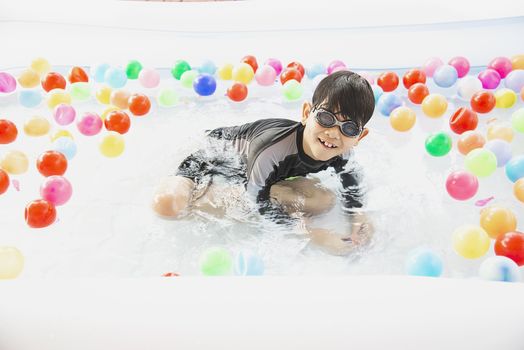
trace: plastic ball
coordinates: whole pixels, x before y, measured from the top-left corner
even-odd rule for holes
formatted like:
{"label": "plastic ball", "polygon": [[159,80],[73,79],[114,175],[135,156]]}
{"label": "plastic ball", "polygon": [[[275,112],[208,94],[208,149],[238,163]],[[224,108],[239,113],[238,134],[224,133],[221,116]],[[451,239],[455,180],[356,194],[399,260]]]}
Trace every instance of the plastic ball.
{"label": "plastic ball", "polygon": [[17,248],[8,246],[0,246],[0,280],[14,279],[18,277],[22,272],[24,268],[24,256]]}
{"label": "plastic ball", "polygon": [[495,206],[491,206],[481,210],[480,217],[480,224],[481,226],[491,238],[495,239],[501,234],[515,230],[517,226],[517,220],[515,215],[510,209],[502,207]]}
{"label": "plastic ball", "polygon": [[140,72],[138,78],[139,82],[143,87],[148,88],[154,88],[158,86],[160,82],[160,75],[157,70],[149,68],[143,68]]}
{"label": "plastic ball", "polygon": [[[247,97],[248,91],[247,86],[242,83],[238,82],[236,83],[235,83],[227,89],[227,96],[233,101],[238,102],[242,101]],[[262,68],[256,73],[260,72],[263,68]],[[272,70],[274,69],[270,67]]]}
{"label": "plastic ball", "polygon": [[12,150],[4,153],[0,159],[0,168],[4,170],[9,174],[16,175],[25,173],[28,169],[29,162],[27,156],[21,151]]}
{"label": "plastic ball", "polygon": [[432,156],[436,157],[440,157],[448,154],[452,147],[452,139],[447,133],[443,132],[436,132],[427,137],[425,144],[426,151]]}
{"label": "plastic ball", "polygon": [[119,90],[113,90],[110,95],[110,104],[117,107],[121,109],[127,109],[129,106],[129,99],[131,95],[131,93],[127,90],[121,89],[117,89]]}
{"label": "plastic ball", "polygon": [[461,79],[460,79],[457,85],[457,93],[460,98],[466,101],[470,101],[473,95],[478,92],[482,90],[482,83],[477,77],[471,76],[467,76]]}
{"label": "plastic ball", "polygon": [[62,153],[55,151],[50,150],[43,153],[38,157],[37,162],[37,169],[42,175],[46,177],[54,175],[62,175],[66,172],[68,164],[66,157]]}
{"label": "plastic ball", "polygon": [[524,178],[519,178],[514,184],[513,188],[513,192],[515,196],[520,202],[524,203]]}
{"label": "plastic ball", "polygon": [[178,97],[179,99],[177,92],[172,88],[163,88],[158,92],[157,97],[157,103],[162,107],[170,107],[175,106],[178,101]]}
{"label": "plastic ball", "polygon": [[216,81],[214,77],[208,74],[200,74],[200,75],[196,77],[193,83],[193,88],[196,93],[201,96],[209,96],[213,94],[216,90],[216,85],[217,87]]}
{"label": "plastic ball", "polygon": [[477,114],[473,111],[465,107],[461,107],[455,111],[455,112],[451,117],[449,122],[450,128],[453,132],[460,135],[466,131],[473,130],[477,128],[478,123],[478,119]]}
{"label": "plastic ball", "polygon": [[121,110],[121,109],[115,106],[108,106],[103,112],[100,116],[100,117],[102,120],[102,121],[106,119],[109,113],[113,112],[114,111]]}
{"label": "plastic ball", "polygon": [[297,69],[291,68],[287,68],[281,73],[280,78],[280,80],[282,85],[291,80],[295,80],[300,83],[302,79],[302,75],[301,74]]}
{"label": "plastic ball", "polygon": [[496,100],[496,107],[499,108],[511,108],[517,101],[517,96],[515,92],[513,90],[509,89],[500,89],[496,91],[494,95]]}
{"label": "plastic ball", "polygon": [[65,178],[61,176],[48,176],[40,186],[40,194],[43,199],[57,206],[62,205],[69,201],[72,195],[72,187],[69,181]]}
{"label": "plastic ball", "polygon": [[232,75],[233,69],[234,68],[233,64],[228,63],[223,65],[218,69],[217,74],[220,80],[230,80],[232,79]]}
{"label": "plastic ball", "polygon": [[446,180],[446,189],[449,195],[454,199],[463,201],[472,198],[477,193],[479,185],[478,180],[474,175],[466,171],[455,171],[448,176]]}
{"label": "plastic ball", "polygon": [[47,94],[46,98],[46,102],[49,109],[53,109],[58,105],[63,103],[66,104],[71,104],[72,99],[69,93],[68,94],[65,90],[59,89],[55,89]]}
{"label": "plastic ball", "polygon": [[444,64],[442,60],[441,59],[436,57],[432,57],[425,62],[423,66],[423,69],[427,77],[433,77],[434,73],[436,69]]}
{"label": "plastic ball", "polygon": [[485,177],[489,176],[496,170],[497,166],[497,159],[495,155],[490,150],[477,148],[473,150],[466,155],[465,162],[466,169],[478,177]]}
{"label": "plastic ball", "polygon": [[398,107],[392,111],[389,118],[391,126],[397,131],[403,132],[411,129],[414,125],[416,121],[416,114],[411,108],[407,107]]}
{"label": "plastic ball", "polygon": [[97,100],[101,103],[106,105],[110,103],[110,98],[112,91],[112,89],[108,86],[104,86],[102,87],[96,91],[95,95]]}
{"label": "plastic ball", "polygon": [[456,70],[459,78],[465,77],[468,73],[470,69],[470,64],[468,60],[464,57],[459,56],[452,58],[448,63],[449,65],[454,67]]}
{"label": "plastic ball", "polygon": [[92,66],[90,71],[91,75],[94,79],[96,82],[101,83],[105,82],[105,76],[106,72],[110,67],[110,65],[105,63],[101,63],[103,64],[99,64]]}
{"label": "plastic ball", "polygon": [[11,74],[4,72],[0,72],[0,93],[10,93],[16,90],[17,83],[15,77],[14,78]]}
{"label": "plastic ball", "polygon": [[426,96],[422,102],[422,110],[426,116],[433,118],[437,118],[442,116],[446,111],[448,106],[448,102],[444,96],[440,94],[433,93]]}
{"label": "plastic ball", "polygon": [[479,132],[470,130],[472,131],[467,131],[462,134],[459,138],[457,143],[458,149],[461,154],[466,155],[471,151],[478,148],[482,148],[486,142],[484,136]]}
{"label": "plastic ball", "polygon": [[293,79],[285,82],[282,87],[282,92],[285,99],[289,101],[293,101],[299,99],[303,94],[303,90],[304,92],[303,86],[297,81]]}
{"label": "plastic ball", "polygon": [[193,87],[193,83],[196,78],[199,74],[197,70],[189,70],[184,72],[181,76],[180,80],[181,86],[188,89]]}
{"label": "plastic ball", "polygon": [[254,77],[254,73],[253,69],[249,64],[245,63],[241,63],[239,64],[233,68],[232,75],[232,79],[235,81],[241,82],[247,85],[248,84],[252,81]]}
{"label": "plastic ball", "polygon": [[326,67],[321,63],[317,63],[313,65],[306,70],[306,73],[309,79],[313,79],[314,78],[318,75],[320,74],[324,74],[328,71],[326,71]]}
{"label": "plastic ball", "polygon": [[490,246],[490,239],[488,235],[481,227],[470,225],[465,225],[456,229],[453,234],[453,247],[456,253],[465,258],[470,259],[476,259],[481,257],[486,254]]}
{"label": "plastic ball", "polygon": [[6,192],[9,186],[10,182],[9,176],[7,172],[0,168],[0,195]]}
{"label": "plastic ball", "polygon": [[438,277],[442,274],[443,268],[443,263],[442,258],[438,255],[432,250],[427,248],[418,248],[411,251],[408,255],[405,264],[405,268],[406,274],[416,276]]}
{"label": "plastic ball", "polygon": [[118,67],[109,67],[105,72],[104,77],[104,81],[111,87],[115,89],[117,89],[121,88],[125,86],[127,82],[127,77],[126,73],[122,68]]}
{"label": "plastic ball", "polygon": [[71,139],[73,139],[73,137],[71,133],[67,130],[61,129],[63,130],[58,130],[50,135],[50,139],[52,143],[53,142],[57,139],[61,137],[67,137]]}
{"label": "plastic ball", "polygon": [[241,60],[241,62],[250,65],[255,74],[258,69],[258,64],[256,59],[257,58],[251,55],[246,55],[248,56],[244,56]]}
{"label": "plastic ball", "polygon": [[212,75],[214,75],[217,69],[217,68],[213,61],[209,60],[204,60],[198,69],[198,72],[201,73],[206,73]]}
{"label": "plastic ball", "polygon": [[46,135],[49,131],[51,126],[49,122],[46,118],[39,116],[33,116],[24,123],[24,133],[29,136],[36,137]]}
{"label": "plastic ball", "polygon": [[286,69],[295,69],[299,71],[302,77],[302,79],[305,75],[305,70],[303,65],[298,62],[294,61],[292,62],[290,62],[286,67]]}
{"label": "plastic ball", "polygon": [[191,70],[191,67],[187,61],[183,60],[177,60],[174,65],[174,66],[171,70],[172,77],[173,76],[176,80],[180,80],[180,79],[182,75],[185,71]]}
{"label": "plastic ball", "polygon": [[378,85],[382,88],[384,92],[389,92],[393,91],[397,88],[399,83],[399,79],[398,75],[394,72],[385,72],[381,74],[380,74],[378,78],[377,79],[377,85]]}
{"label": "plastic ball", "polygon": [[73,100],[80,101],[86,101],[90,99],[91,95],[91,86],[86,82],[77,82],[70,85],[69,90],[71,96]]}
{"label": "plastic ball", "polygon": [[485,280],[491,281],[510,282],[516,282],[520,281],[520,277],[519,266],[512,260],[504,256],[492,256],[483,261],[479,269],[479,277]]}
{"label": "plastic ball", "polygon": [[15,124],[9,120],[5,119],[0,119],[0,144],[8,144],[16,140],[18,134],[18,130]]}
{"label": "plastic ball", "polygon": [[117,132],[121,134],[125,134],[129,130],[130,126],[130,119],[128,115],[123,111],[117,110],[118,111],[113,111],[107,115],[107,116],[104,120],[104,124],[105,128],[109,131],[113,131]]}
{"label": "plastic ball", "polygon": [[18,82],[22,88],[33,88],[39,85],[40,81],[40,76],[38,73],[31,69],[25,69],[18,77]]}
{"label": "plastic ball", "polygon": [[506,76],[505,81],[505,86],[510,89],[517,93],[519,93],[524,87],[524,69],[518,69],[512,71]]}
{"label": "plastic ball", "polygon": [[127,78],[131,80],[135,80],[138,79],[140,71],[143,69],[142,65],[139,61],[135,60],[130,60],[126,66],[126,74]]}
{"label": "plastic ball", "polygon": [[513,69],[512,67],[512,63],[510,59],[506,57],[498,57],[494,59],[488,64],[488,68],[491,69],[495,70],[499,74],[500,78],[504,79]]}
{"label": "plastic ball", "polygon": [[453,66],[449,65],[442,65],[435,70],[433,77],[435,84],[440,87],[447,88],[452,86],[457,82],[458,76],[457,70]]}
{"label": "plastic ball", "polygon": [[408,97],[411,102],[415,104],[421,104],[423,101],[425,97],[429,95],[429,90],[425,84],[421,83],[416,83],[412,85],[411,85],[408,90]]}
{"label": "plastic ball", "polygon": [[146,95],[138,93],[133,93],[129,98],[129,109],[132,114],[136,116],[142,116],[146,114],[150,111],[151,107],[151,103],[149,99]]}
{"label": "plastic ball", "polygon": [[523,86],[520,93],[521,98],[524,102],[524,86]]}
{"label": "plastic ball", "polygon": [[51,67],[50,63],[44,58],[38,57],[40,58],[36,58],[30,63],[30,68],[36,72],[41,76],[45,74],[50,71]]}
{"label": "plastic ball", "polygon": [[48,72],[42,80],[41,84],[43,88],[46,92],[48,92],[54,89],[65,89],[66,85],[66,81],[64,77],[60,74],[55,72]]}
{"label": "plastic ball", "polygon": [[400,97],[394,94],[390,93],[386,93],[379,97],[377,104],[377,108],[380,112],[382,114],[385,116],[389,116],[393,110],[401,106],[402,106],[402,101]]}
{"label": "plastic ball", "polygon": [[496,100],[494,94],[488,91],[478,91],[471,97],[470,104],[472,108],[475,112],[484,114],[490,112],[494,108],[496,104]]}
{"label": "plastic ball", "polygon": [[[373,91],[374,97],[375,105],[377,104],[380,98],[383,94],[383,91],[381,87],[377,85],[373,84],[371,86]],[[320,76],[319,74],[315,79],[316,81],[316,78]],[[318,85],[318,84],[319,83],[315,84]]]}
{"label": "plastic ball", "polygon": [[413,85],[417,83],[420,83],[425,84],[426,80],[426,76],[424,72],[422,70],[418,69],[410,69],[409,71],[405,73],[402,80],[403,80],[403,84],[406,89],[408,89]]}
{"label": "plastic ball", "polygon": [[340,67],[345,68],[346,68],[346,64],[342,61],[338,60],[333,60],[335,61],[330,62],[327,68],[327,74],[329,75],[333,73],[335,69]]}
{"label": "plastic ball", "polygon": [[493,123],[488,126],[487,135],[487,140],[500,139],[504,140],[510,143],[513,139],[514,135],[513,129],[510,127],[506,125],[497,123]]}
{"label": "plastic ball", "polygon": [[274,84],[276,77],[276,73],[273,67],[268,65],[265,65],[260,68],[259,68],[255,74],[255,79],[259,85],[264,86],[270,86]]}
{"label": "plastic ball", "polygon": [[240,252],[237,256],[235,260],[235,264],[234,269],[236,275],[245,276],[260,276],[264,274],[264,264],[263,259],[259,256],[253,253],[249,252]]}
{"label": "plastic ball", "polygon": [[71,84],[79,82],[88,82],[89,78],[87,74],[84,70],[83,68],[77,66],[73,66],[69,72],[68,76],[68,80]]}
{"label": "plastic ball", "polygon": [[43,98],[42,93],[38,90],[23,90],[19,92],[19,94],[18,99],[20,104],[24,107],[28,108],[32,108],[37,106],[41,103]]}
{"label": "plastic ball", "polygon": [[495,241],[494,250],[496,255],[503,256],[507,257],[514,261],[518,266],[524,266],[524,233],[517,231],[512,232],[507,232],[498,236]]}
{"label": "plastic ball", "polygon": [[512,113],[511,120],[513,129],[521,133],[524,133],[524,108],[521,108]]}
{"label": "plastic ball", "polygon": [[482,83],[483,88],[486,89],[495,89],[499,86],[501,79],[501,78],[498,72],[492,69],[486,69],[478,74],[478,78]]}
{"label": "plastic ball", "polygon": [[519,155],[521,156],[516,156],[511,159],[507,164],[506,162],[505,170],[506,176],[513,182],[515,182],[521,178],[524,177],[524,155]]}
{"label": "plastic ball", "polygon": [[227,275],[231,273],[233,264],[233,260],[229,252],[225,249],[216,247],[208,249],[204,252],[200,258],[199,264],[201,273],[207,276],[212,276]]}
{"label": "plastic ball", "polygon": [[283,69],[283,67],[281,61],[275,58],[270,58],[266,60],[264,64],[266,64],[272,66],[275,70],[278,77],[281,73]]}
{"label": "plastic ball", "polygon": [[102,139],[100,142],[99,147],[100,152],[105,156],[111,158],[120,156],[123,152],[125,147],[125,142],[123,137],[119,132],[109,131]]}
{"label": "plastic ball", "polygon": [[73,139],[69,137],[59,137],[53,141],[52,148],[55,151],[61,153],[65,156],[68,161],[72,159],[73,159],[77,152],[77,147]]}
{"label": "plastic ball", "polygon": [[26,206],[24,214],[25,220],[28,225],[32,228],[43,228],[48,226],[52,224],[56,219],[56,210],[55,206],[51,203],[47,201],[42,199],[38,199],[31,202]]}
{"label": "plastic ball", "polygon": [[99,133],[102,127],[103,123],[101,118],[95,113],[88,112],[83,114],[81,118],[77,122],[77,128],[83,135],[87,136],[91,136],[95,135]]}
{"label": "plastic ball", "polygon": [[524,54],[520,54],[511,57],[512,69],[514,70],[523,69],[524,71]]}
{"label": "plastic ball", "polygon": [[512,151],[511,144],[504,140],[500,139],[493,139],[486,143],[484,147],[494,153],[497,159],[497,167],[501,167],[505,166],[512,156]]}

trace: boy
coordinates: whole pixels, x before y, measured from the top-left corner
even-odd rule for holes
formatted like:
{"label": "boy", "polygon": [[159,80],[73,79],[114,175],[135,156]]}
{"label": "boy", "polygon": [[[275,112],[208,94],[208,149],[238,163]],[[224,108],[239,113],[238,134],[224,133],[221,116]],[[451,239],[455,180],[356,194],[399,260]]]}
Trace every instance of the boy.
{"label": "boy", "polygon": [[[180,218],[192,207],[202,206],[203,198],[207,199],[207,203],[213,202],[215,194],[206,191],[214,175],[223,175],[230,182],[243,183],[249,195],[256,199],[261,213],[268,213],[282,218],[282,214],[299,216],[312,241],[334,254],[345,254],[367,241],[372,232],[372,226],[365,213],[354,210],[362,207],[362,195],[354,169],[345,169],[352,150],[369,132],[364,126],[372,116],[375,104],[373,92],[368,82],[357,74],[349,71],[338,71],[324,78],[318,85],[313,94],[312,103],[303,102],[301,123],[285,119],[264,119],[239,126],[219,128],[208,132],[207,136],[216,146],[214,150],[201,150],[191,155],[182,162],[175,176],[168,177],[153,199],[153,208],[158,215],[169,218]],[[336,196],[329,190],[321,186],[317,180],[307,179],[306,175],[324,170],[333,167],[342,184],[341,198],[351,221],[351,231],[338,234],[322,228],[312,228],[308,217],[324,213],[333,208]]]}

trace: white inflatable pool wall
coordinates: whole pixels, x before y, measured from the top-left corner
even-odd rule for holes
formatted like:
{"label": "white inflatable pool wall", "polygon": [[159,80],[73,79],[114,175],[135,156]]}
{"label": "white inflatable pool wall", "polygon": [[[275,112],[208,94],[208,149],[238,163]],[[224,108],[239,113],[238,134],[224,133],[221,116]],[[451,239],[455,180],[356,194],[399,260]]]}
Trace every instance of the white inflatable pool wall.
{"label": "white inflatable pool wall", "polygon": [[[26,279],[0,282],[0,350],[123,349],[355,349],[430,349],[524,350],[524,285],[465,280],[417,278],[398,276],[343,277],[183,278],[119,280],[48,280]],[[365,2],[322,1],[318,3],[265,1],[190,3],[108,2],[82,2],[0,3],[0,69],[27,66],[34,57],[43,56],[56,65],[90,65],[96,62],[123,64],[133,57],[153,67],[169,67],[176,59],[234,61],[247,54],[263,57],[278,57],[284,61],[296,59],[306,64],[342,59],[353,69],[378,69],[418,66],[432,55],[445,59],[463,54],[475,65],[484,65],[497,55],[510,56],[524,52],[524,2],[500,0],[481,2],[440,1],[433,4],[419,1]]]}

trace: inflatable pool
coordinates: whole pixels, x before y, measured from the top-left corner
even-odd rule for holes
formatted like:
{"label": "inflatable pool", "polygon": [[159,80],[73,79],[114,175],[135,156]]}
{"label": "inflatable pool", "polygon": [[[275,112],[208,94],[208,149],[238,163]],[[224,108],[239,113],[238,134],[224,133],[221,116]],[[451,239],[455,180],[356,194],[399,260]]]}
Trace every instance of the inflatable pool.
{"label": "inflatable pool", "polygon": [[[521,349],[524,342],[522,321],[524,265],[524,187],[517,182],[524,174],[524,45],[524,6],[504,0],[488,14],[479,9],[446,1],[431,5],[431,9],[413,16],[414,1],[359,4],[350,9],[341,1],[326,2],[322,8],[300,3],[259,2],[166,3],[134,2],[96,2],[79,12],[76,4],[1,4],[0,111],[0,283],[0,350],[86,348],[236,348],[375,349],[381,347],[412,349]],[[204,130],[274,117],[299,120],[303,100],[309,100],[319,79],[338,69],[350,69],[369,79],[376,95],[375,113],[369,124],[370,134],[358,146],[355,157],[362,168],[368,194],[365,207],[377,228],[370,245],[349,256],[333,256],[317,249],[302,232],[257,216],[248,202],[224,201],[227,211],[221,218],[198,211],[179,221],[162,220],[150,208],[155,186],[187,156],[204,144]],[[274,63],[299,62],[305,69],[300,81],[283,82]],[[315,225],[334,229],[346,225],[339,203],[331,212],[314,220]],[[246,97],[232,94],[227,65],[248,90]],[[328,171],[317,175],[332,191],[337,189],[337,179]],[[248,55],[254,57],[270,78],[255,73]],[[217,85],[214,89],[196,83],[203,74]],[[121,117],[124,112],[127,122],[109,125],[107,116]],[[252,73],[238,73],[241,59]],[[419,82],[421,91],[409,88]],[[227,275],[209,279],[206,274]]]}

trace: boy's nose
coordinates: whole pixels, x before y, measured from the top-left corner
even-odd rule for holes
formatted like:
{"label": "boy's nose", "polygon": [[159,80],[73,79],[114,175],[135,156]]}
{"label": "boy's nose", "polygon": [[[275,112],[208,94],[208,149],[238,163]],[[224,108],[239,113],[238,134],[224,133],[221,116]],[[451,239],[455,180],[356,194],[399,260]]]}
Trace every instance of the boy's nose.
{"label": "boy's nose", "polygon": [[325,130],[324,134],[333,139],[337,139],[337,141],[340,137],[339,133],[338,126],[336,126]]}

